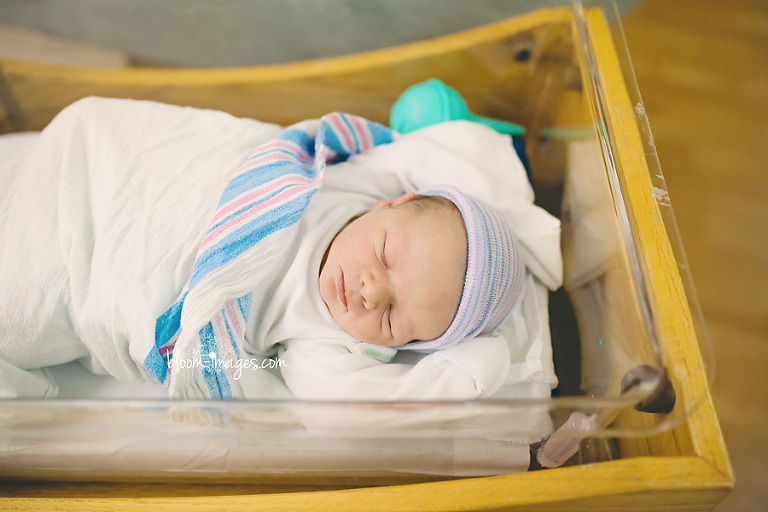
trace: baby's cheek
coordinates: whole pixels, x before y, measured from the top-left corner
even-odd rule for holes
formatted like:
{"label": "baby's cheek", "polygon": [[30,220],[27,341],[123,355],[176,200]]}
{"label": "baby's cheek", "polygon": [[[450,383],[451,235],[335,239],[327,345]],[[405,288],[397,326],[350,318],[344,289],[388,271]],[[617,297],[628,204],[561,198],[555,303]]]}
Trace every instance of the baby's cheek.
{"label": "baby's cheek", "polygon": [[380,340],[380,332],[379,325],[372,321],[371,317],[368,316],[364,317],[358,317],[354,319],[344,319],[348,321],[339,322],[341,328],[356,339],[360,341],[371,343],[378,343]]}

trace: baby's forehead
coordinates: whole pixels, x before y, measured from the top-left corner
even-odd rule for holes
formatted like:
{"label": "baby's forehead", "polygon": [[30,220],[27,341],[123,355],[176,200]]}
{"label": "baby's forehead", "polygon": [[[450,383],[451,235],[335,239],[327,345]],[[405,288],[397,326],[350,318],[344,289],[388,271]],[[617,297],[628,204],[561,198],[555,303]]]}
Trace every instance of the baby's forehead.
{"label": "baby's forehead", "polygon": [[415,199],[406,203],[393,207],[407,211],[415,215],[433,215],[448,220],[448,219],[458,221],[463,225],[464,223],[462,215],[458,207],[451,200],[436,196],[420,196]]}
{"label": "baby's forehead", "polygon": [[418,259],[426,259],[431,261],[442,260],[446,255],[440,252],[450,252],[456,254],[451,259],[460,259],[462,270],[466,270],[468,245],[466,229],[460,212],[451,206],[427,209],[413,208],[403,208],[393,214],[400,216],[399,221],[391,223],[389,228],[393,246],[398,251],[403,249],[403,240],[409,240],[413,242],[417,239],[425,243],[420,248]]}
{"label": "baby's forehead", "polygon": [[467,232],[463,217],[460,211],[452,202],[442,198],[436,197],[430,197],[426,199],[436,199],[441,201],[436,202],[432,201],[426,202],[420,200],[424,198],[418,198],[410,202],[393,207],[390,210],[393,214],[398,215],[405,216],[406,222],[397,223],[399,229],[405,229],[415,224],[430,224],[436,227],[443,228],[449,228],[448,230],[438,229],[437,232],[445,233],[447,231],[454,233],[461,233],[461,237],[466,245],[467,239]]}

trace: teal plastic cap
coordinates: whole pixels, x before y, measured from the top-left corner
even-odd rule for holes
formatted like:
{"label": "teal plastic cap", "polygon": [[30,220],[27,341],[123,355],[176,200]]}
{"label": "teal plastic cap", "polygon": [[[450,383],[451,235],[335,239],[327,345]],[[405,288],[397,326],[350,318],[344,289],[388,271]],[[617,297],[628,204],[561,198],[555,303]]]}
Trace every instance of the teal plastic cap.
{"label": "teal plastic cap", "polygon": [[465,101],[459,92],[437,79],[433,78],[410,87],[403,92],[393,105],[390,112],[390,127],[396,131],[403,134],[445,121],[464,120],[480,123],[500,132],[511,135],[520,135],[524,133],[524,128],[518,125],[476,115],[469,110]]}

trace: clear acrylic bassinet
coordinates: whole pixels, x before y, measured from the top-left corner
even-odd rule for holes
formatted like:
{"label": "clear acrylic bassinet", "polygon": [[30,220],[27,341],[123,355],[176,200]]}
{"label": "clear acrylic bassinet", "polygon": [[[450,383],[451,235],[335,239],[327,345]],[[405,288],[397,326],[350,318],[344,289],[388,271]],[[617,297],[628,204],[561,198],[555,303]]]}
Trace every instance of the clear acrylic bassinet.
{"label": "clear acrylic bassinet", "polygon": [[[328,488],[418,482],[529,471],[545,481],[567,470],[541,467],[593,463],[622,464],[647,455],[675,458],[697,455],[698,435],[719,437],[708,390],[711,362],[710,349],[643,107],[613,3],[562,1],[540,7],[530,2],[506,2],[509,18],[428,40],[357,54],[281,64],[212,69],[130,68],[118,70],[60,67],[8,60],[0,63],[4,102],[0,124],[6,132],[41,128],[66,104],[87,95],[135,97],[229,111],[234,114],[284,124],[342,109],[385,123],[393,101],[407,86],[436,76],[461,92],[474,113],[526,126],[525,145],[538,203],[562,220],[566,286],[549,295],[550,332],[559,385],[548,398],[434,402],[204,401],[177,402],[156,398],[61,398],[46,400],[4,400],[0,405],[0,477],[16,479],[256,482],[281,486],[311,482]],[[228,419],[226,426],[185,424],[172,421],[172,412],[201,409]]]}

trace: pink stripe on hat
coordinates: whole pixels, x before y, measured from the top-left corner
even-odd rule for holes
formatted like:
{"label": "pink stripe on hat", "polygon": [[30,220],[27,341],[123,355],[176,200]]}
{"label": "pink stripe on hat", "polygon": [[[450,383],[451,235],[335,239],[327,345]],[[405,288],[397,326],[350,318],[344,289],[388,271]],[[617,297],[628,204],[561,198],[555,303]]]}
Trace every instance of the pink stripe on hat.
{"label": "pink stripe on hat", "polygon": [[452,186],[442,185],[419,192],[419,196],[438,196],[449,200],[455,204],[461,213],[467,231],[467,267],[462,295],[457,312],[450,326],[440,337],[431,340],[414,342],[395,348],[426,352],[431,352],[452,346],[471,338],[489,334],[496,330],[513,307],[521,301],[524,293],[524,274],[525,268],[518,242],[505,222],[495,211],[480,201],[469,196]]}

